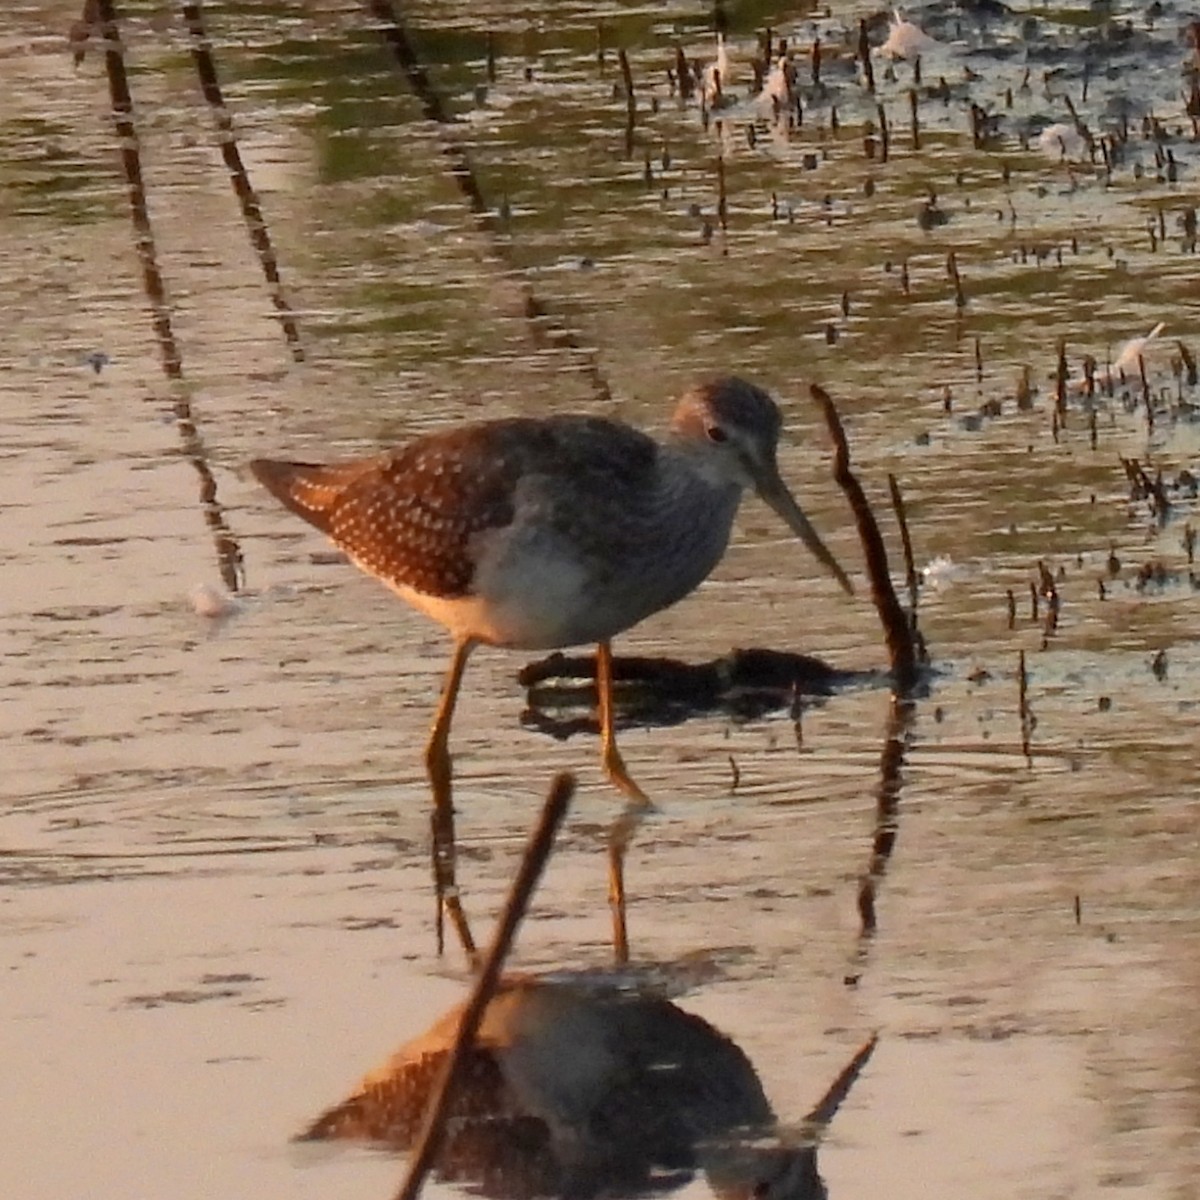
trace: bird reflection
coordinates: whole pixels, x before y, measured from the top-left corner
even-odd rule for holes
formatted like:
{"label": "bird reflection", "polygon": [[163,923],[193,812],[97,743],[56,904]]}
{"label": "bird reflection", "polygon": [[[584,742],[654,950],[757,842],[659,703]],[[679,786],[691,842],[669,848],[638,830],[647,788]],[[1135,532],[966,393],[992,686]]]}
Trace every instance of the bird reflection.
{"label": "bird reflection", "polygon": [[[514,1200],[538,1196],[584,1199],[602,1194],[663,1193],[703,1172],[715,1194],[726,1200],[824,1200],[826,1193],[817,1171],[815,1148],[784,1137],[751,1062],[738,1046],[706,1022],[659,995],[636,992],[605,983],[512,977],[503,982],[489,1004],[452,1105],[436,1167],[443,1179],[461,1183],[486,1196]],[[350,1097],[321,1115],[297,1140],[363,1139],[409,1150],[419,1133],[427,1099],[453,1041],[462,1008],[455,1008],[365,1079]]]}

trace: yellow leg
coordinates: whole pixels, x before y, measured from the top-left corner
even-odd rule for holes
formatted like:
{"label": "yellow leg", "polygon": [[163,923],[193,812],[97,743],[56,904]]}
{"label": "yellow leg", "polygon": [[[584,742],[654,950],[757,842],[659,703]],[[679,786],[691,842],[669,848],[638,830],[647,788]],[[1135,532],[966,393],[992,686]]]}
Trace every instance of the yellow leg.
{"label": "yellow leg", "polygon": [[478,956],[456,885],[456,856],[451,761],[448,749],[449,732],[467,660],[476,643],[469,638],[456,642],[452,662],[446,677],[426,750],[425,760],[433,795],[433,807],[431,815],[432,849],[432,864],[437,904],[436,930],[438,955],[444,951],[444,913],[449,914],[471,968],[477,966]]}
{"label": "yellow leg", "polygon": [[611,644],[605,640],[596,647],[598,712],[602,749],[602,765],[609,779],[627,798],[626,807],[611,827],[609,835],[609,902],[612,913],[614,957],[618,963],[626,963],[629,958],[624,880],[624,859],[627,848],[642,819],[653,807],[652,802],[630,776],[616,744],[612,697],[612,659]]}

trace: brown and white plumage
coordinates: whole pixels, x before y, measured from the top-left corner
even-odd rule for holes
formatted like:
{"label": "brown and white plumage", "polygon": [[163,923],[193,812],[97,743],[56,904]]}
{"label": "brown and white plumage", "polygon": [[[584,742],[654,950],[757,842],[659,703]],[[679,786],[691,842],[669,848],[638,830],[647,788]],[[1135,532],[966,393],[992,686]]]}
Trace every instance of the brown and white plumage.
{"label": "brown and white plumage", "polygon": [[[749,384],[726,380],[691,392],[677,411],[673,438],[661,443],[623,423],[580,415],[506,419],[454,428],[373,458],[328,466],[255,460],[252,471],[285,505],[324,532],[359,565],[460,637],[520,649],[548,649],[606,640],[686,596],[709,574],[724,552],[742,491],[765,469],[777,483],[774,455],[780,422],[774,402]],[[719,427],[732,431],[724,444],[708,441],[708,432]],[[728,444],[741,435],[745,447]]]}
{"label": "brown and white plumage", "polygon": [[[473,1185],[486,1195],[513,1198],[539,1196],[585,1197],[663,1188],[681,1183],[701,1169],[721,1196],[784,1200],[817,1200],[824,1195],[812,1147],[782,1144],[776,1120],[752,1065],[738,1046],[706,1022],[662,997],[594,983],[514,978],[504,982],[488,1006],[461,1083],[453,1097],[438,1166],[443,1177]],[[457,1030],[461,1009],[456,1007],[366,1078],[350,1097],[321,1115],[300,1136],[301,1140],[352,1139],[373,1141],[407,1151],[419,1133],[429,1095]]]}
{"label": "brown and white plumage", "polygon": [[[451,631],[456,649],[426,755],[444,838],[452,832],[448,730],[467,657],[476,644],[541,650],[595,642],[605,771],[639,813],[650,806],[617,752],[611,718],[611,638],[683,598],[704,580],[724,554],[742,493],[751,487],[777,512],[848,592],[851,585],[779,477],[775,454],[782,422],[778,407],[765,391],[741,379],[726,377],[699,384],[680,398],[667,436],[659,441],[619,421],[576,415],[496,420],[441,431],[379,456],[328,465],[256,460],[250,466],[259,480],[291,510],[324,532],[360,566]],[[633,822],[627,820],[610,839],[610,887],[618,958],[626,955],[621,861]],[[450,855],[438,886],[458,904]],[[469,955],[475,952],[460,911],[451,910]]]}

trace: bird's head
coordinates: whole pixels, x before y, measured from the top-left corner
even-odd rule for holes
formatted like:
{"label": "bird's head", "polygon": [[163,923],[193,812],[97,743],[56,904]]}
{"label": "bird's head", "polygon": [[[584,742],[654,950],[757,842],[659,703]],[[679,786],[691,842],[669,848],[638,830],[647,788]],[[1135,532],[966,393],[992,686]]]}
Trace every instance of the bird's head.
{"label": "bird's head", "polygon": [[745,1145],[735,1150],[729,1149],[706,1165],[706,1174],[711,1190],[722,1200],[826,1200],[827,1193],[817,1169],[816,1152],[812,1146],[792,1147],[780,1145]]}
{"label": "bird's head", "polygon": [[779,475],[776,452],[783,421],[777,404],[765,390],[737,377],[719,377],[693,386],[679,401],[670,424],[677,444],[686,449],[697,472],[713,485],[751,488],[771,507],[849,594],[853,589],[848,577],[827,549]]}

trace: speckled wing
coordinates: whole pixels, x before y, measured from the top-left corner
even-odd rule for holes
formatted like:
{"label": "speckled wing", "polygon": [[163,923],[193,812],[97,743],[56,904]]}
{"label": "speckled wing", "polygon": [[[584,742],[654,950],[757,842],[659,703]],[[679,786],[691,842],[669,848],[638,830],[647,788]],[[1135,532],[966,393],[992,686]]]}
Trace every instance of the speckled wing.
{"label": "speckled wing", "polygon": [[[444,1179],[477,1185],[484,1195],[517,1198],[557,1195],[561,1190],[562,1172],[546,1122],[539,1117],[518,1110],[495,1055],[479,1046],[470,1053],[450,1108],[435,1168]],[[359,1091],[321,1115],[294,1140],[303,1141],[341,1139],[370,1141],[402,1151],[412,1149],[422,1128],[426,1107],[446,1061],[447,1051],[439,1050],[394,1063],[387,1071],[368,1078]]]}
{"label": "speckled wing", "polygon": [[[446,1050],[437,1050],[394,1063],[387,1070],[368,1077],[358,1091],[317,1118],[295,1139],[299,1141],[337,1139],[377,1141],[402,1150],[410,1147],[419,1133],[428,1101],[447,1056]],[[450,1113],[451,1122],[488,1117],[497,1117],[508,1112],[507,1087],[495,1056],[481,1048],[471,1052]]]}
{"label": "speckled wing", "polygon": [[[680,1183],[700,1165],[701,1144],[750,1137],[774,1127],[774,1118],[752,1065],[741,1050],[706,1022],[657,995],[641,995],[617,988],[552,984],[519,978],[503,981],[489,1006],[452,1098],[438,1168],[444,1177],[472,1183],[485,1195],[505,1198],[634,1193],[671,1176]],[[462,1007],[451,1010],[427,1032],[400,1049],[382,1068],[369,1074],[350,1097],[321,1115],[299,1139],[370,1139],[403,1150],[412,1147],[461,1018]]]}
{"label": "speckled wing", "polygon": [[411,445],[371,459],[323,465],[258,460],[250,464],[255,475],[283,504],[323,532],[363,568],[388,583],[413,588],[427,595],[452,598],[468,594],[473,568],[469,542],[477,532],[506,526],[512,519],[512,478],[504,463],[488,457],[465,429],[423,439]]}
{"label": "speckled wing", "polygon": [[474,538],[512,524],[521,482],[532,483],[539,495],[562,496],[551,519],[583,543],[602,534],[602,522],[577,506],[578,495],[602,497],[613,488],[627,490],[650,478],[658,448],[652,439],[629,427],[597,418],[565,416],[542,420],[517,418],[465,426],[430,436],[378,457],[325,465],[258,459],[249,464],[253,473],[285,506],[319,529],[367,571],[389,583],[447,599],[469,595],[475,567]]}

